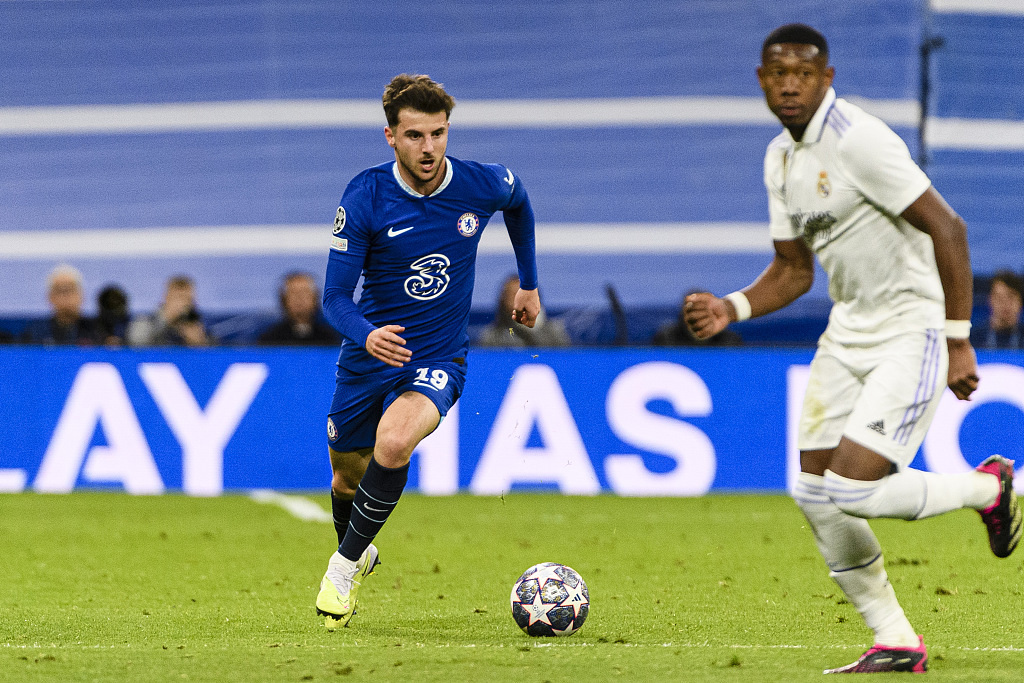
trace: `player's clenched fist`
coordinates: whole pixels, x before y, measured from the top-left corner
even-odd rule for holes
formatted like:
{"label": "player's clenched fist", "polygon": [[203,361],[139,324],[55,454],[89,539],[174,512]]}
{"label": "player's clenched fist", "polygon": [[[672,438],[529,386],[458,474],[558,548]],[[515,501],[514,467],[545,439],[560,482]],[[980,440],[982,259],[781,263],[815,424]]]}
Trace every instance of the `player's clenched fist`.
{"label": "player's clenched fist", "polygon": [[397,333],[404,332],[405,327],[398,325],[385,325],[374,330],[368,335],[365,346],[366,350],[374,357],[394,367],[403,367],[404,363],[411,360],[412,355],[411,351],[405,348],[406,341]]}
{"label": "player's clenched fist", "polygon": [[692,334],[698,339],[702,340],[711,337],[724,329],[730,322],[729,311],[725,301],[709,293],[700,292],[688,295],[685,300],[684,311],[684,319]]}
{"label": "player's clenched fist", "polygon": [[975,353],[968,340],[964,339],[947,340],[949,354],[948,377],[948,386],[959,400],[969,400],[972,393],[978,388],[979,380],[977,373],[977,363]]}
{"label": "player's clenched fist", "polygon": [[529,328],[533,328],[540,311],[540,304],[539,293],[537,289],[529,290],[519,289],[514,298],[514,308],[512,314],[513,320]]}

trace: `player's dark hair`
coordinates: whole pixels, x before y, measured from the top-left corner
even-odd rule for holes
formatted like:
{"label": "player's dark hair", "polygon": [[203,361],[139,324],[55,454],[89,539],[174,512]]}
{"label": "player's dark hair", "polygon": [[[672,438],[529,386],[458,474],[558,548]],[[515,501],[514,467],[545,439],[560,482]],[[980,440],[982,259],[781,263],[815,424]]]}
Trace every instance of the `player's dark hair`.
{"label": "player's dark hair", "polygon": [[1009,270],[999,270],[993,274],[990,286],[997,282],[1001,282],[1012,290],[1016,292],[1019,297],[1024,301],[1024,278],[1013,271]]}
{"label": "player's dark hair", "polygon": [[806,45],[812,45],[818,48],[819,54],[827,60],[829,52],[826,39],[819,31],[807,25],[799,23],[795,23],[782,26],[769,33],[762,46],[762,57],[771,45],[788,43]]}
{"label": "player's dark hair", "polygon": [[456,102],[444,89],[443,84],[437,83],[427,75],[401,74],[394,77],[385,89],[382,99],[386,118],[390,127],[397,127],[400,110],[409,108],[428,114],[443,112],[448,118]]}

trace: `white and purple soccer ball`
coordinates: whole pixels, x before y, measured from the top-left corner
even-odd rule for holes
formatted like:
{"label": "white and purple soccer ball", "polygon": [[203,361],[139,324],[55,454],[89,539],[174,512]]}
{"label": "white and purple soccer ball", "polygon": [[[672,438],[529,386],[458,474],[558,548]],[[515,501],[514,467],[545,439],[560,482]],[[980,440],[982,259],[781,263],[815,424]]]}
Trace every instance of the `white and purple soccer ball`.
{"label": "white and purple soccer ball", "polygon": [[589,592],[583,578],[570,567],[552,562],[544,562],[531,567],[522,574],[513,586],[510,597],[512,616],[518,626],[530,636],[568,636],[576,632],[583,624],[589,613]]}

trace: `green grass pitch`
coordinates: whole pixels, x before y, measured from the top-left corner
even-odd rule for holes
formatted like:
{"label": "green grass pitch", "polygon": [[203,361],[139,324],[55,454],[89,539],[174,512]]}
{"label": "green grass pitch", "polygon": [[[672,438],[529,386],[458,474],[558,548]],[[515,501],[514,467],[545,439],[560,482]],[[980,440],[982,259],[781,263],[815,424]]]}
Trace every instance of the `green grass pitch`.
{"label": "green grass pitch", "polygon": [[[331,524],[302,521],[278,506],[257,503],[242,494],[204,500],[181,496],[133,497],[117,493],[79,493],[62,496],[24,494],[0,496],[0,681],[553,681],[820,681],[821,669],[851,662],[871,643],[868,630],[828,577],[801,514],[786,496],[712,496],[696,499],[642,499],[515,494],[501,498],[405,496],[377,541],[384,564],[365,584],[352,626],[329,634],[312,609],[316,588],[336,541]],[[960,512],[916,523],[881,521],[873,523],[885,549],[890,576],[911,620],[930,646],[931,679],[942,681],[1020,681],[1024,665],[1024,551],[1002,561],[991,556],[977,514]],[[574,567],[587,581],[592,599],[590,618],[576,635],[562,639],[533,639],[520,632],[511,619],[508,598],[512,583],[525,568],[542,561],[558,561]],[[326,493],[310,496],[326,508]]]}

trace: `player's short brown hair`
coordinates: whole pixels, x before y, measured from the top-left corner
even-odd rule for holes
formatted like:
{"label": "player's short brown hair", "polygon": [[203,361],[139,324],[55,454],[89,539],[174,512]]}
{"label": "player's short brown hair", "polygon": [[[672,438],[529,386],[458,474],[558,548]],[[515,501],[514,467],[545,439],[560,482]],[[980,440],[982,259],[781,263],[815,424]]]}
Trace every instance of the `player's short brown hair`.
{"label": "player's short brown hair", "polygon": [[388,125],[393,128],[398,124],[399,112],[406,107],[429,114],[444,112],[447,119],[455,105],[455,101],[444,89],[443,84],[437,83],[427,75],[401,74],[394,77],[385,89],[382,99]]}

